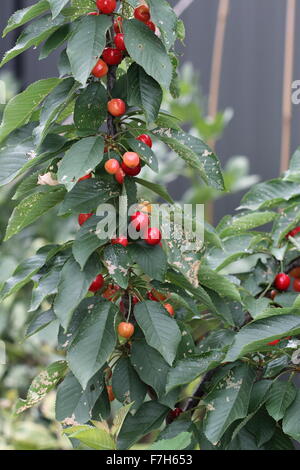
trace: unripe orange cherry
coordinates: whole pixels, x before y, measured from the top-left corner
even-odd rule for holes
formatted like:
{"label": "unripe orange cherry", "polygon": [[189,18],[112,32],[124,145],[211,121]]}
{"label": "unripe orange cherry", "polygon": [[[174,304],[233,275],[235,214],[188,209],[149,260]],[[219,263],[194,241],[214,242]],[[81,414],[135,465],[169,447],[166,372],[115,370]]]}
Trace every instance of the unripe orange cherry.
{"label": "unripe orange cherry", "polygon": [[100,58],[92,70],[92,73],[95,77],[100,78],[108,74],[108,67],[106,63],[101,59]]}
{"label": "unripe orange cherry", "polygon": [[135,152],[126,152],[122,157],[124,163],[127,167],[131,168],[135,168],[139,166],[140,164],[140,159],[139,155]]}
{"label": "unripe orange cherry", "polygon": [[165,305],[164,303],[164,308],[167,310],[170,315],[170,316],[174,316],[175,315],[175,311],[172,305],[168,303],[166,303]]}
{"label": "unripe orange cherry", "polygon": [[122,322],[118,325],[118,334],[122,337],[128,339],[132,337],[135,329],[133,324],[132,323]]}
{"label": "unripe orange cherry", "polygon": [[115,396],[113,392],[112,386],[110,385],[108,385],[107,388],[107,392],[110,403],[111,402],[115,400]]}
{"label": "unripe orange cherry", "polygon": [[107,108],[110,114],[116,117],[119,117],[123,115],[126,111],[126,106],[125,102],[121,99],[119,99],[115,98],[115,99],[110,100],[107,105]]}
{"label": "unripe orange cherry", "polygon": [[104,164],[106,172],[112,175],[115,175],[118,170],[120,169],[120,165],[118,161],[119,160],[113,159],[108,159],[110,160],[106,161],[105,166]]}

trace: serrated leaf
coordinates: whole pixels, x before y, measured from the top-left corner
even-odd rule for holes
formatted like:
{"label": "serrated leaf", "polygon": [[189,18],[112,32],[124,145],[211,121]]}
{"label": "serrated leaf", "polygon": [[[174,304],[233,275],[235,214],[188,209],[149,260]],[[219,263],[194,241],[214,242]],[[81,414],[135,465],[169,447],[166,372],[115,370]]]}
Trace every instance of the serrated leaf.
{"label": "serrated leaf", "polygon": [[272,221],[278,217],[278,214],[271,212],[254,212],[240,216],[234,217],[229,221],[228,226],[224,227],[220,232],[220,237],[224,238],[233,235],[238,235],[242,233],[240,232],[245,232],[252,229],[266,224]]}
{"label": "serrated leaf", "polygon": [[168,192],[162,185],[150,182],[146,180],[140,178],[134,177],[134,180],[139,184],[149,189],[158,195],[171,204],[175,204]]}
{"label": "serrated leaf", "polygon": [[16,405],[16,413],[19,414],[32,407],[39,403],[56,385],[61,379],[64,375],[68,367],[66,361],[57,361],[49,366],[49,367],[41,371],[37,377],[33,381],[30,386],[25,400],[19,399]]}
{"label": "serrated leaf", "polygon": [[152,150],[145,144],[135,139],[131,138],[126,140],[126,141],[129,146],[134,152],[138,153],[140,157],[153,171],[158,172],[158,162],[156,156]]}
{"label": "serrated leaf", "polygon": [[126,48],[131,58],[144,69],[147,74],[149,75],[161,85],[167,88],[169,87],[172,77],[172,66],[166,50],[162,42],[145,24],[135,19],[123,21],[123,26],[125,37],[125,42]]}
{"label": "serrated leaf", "polygon": [[287,409],[292,403],[296,397],[297,391],[293,383],[291,382],[285,382],[278,380],[274,381],[270,390],[268,396],[266,404],[266,408],[270,416],[276,421],[281,420],[284,416]]}
{"label": "serrated leaf", "polygon": [[129,106],[135,106],[140,108],[143,110],[147,122],[152,123],[156,121],[160,108],[163,96],[162,90],[159,84],[153,78],[146,74],[143,68],[135,63],[128,68],[127,77],[128,82],[127,87],[127,102]]}
{"label": "serrated leaf", "polygon": [[3,38],[11,31],[21,26],[27,22],[35,18],[49,9],[49,5],[48,1],[44,0],[40,0],[40,1],[30,6],[17,11],[13,13],[13,15],[9,18],[8,23],[6,27],[3,32]]}
{"label": "serrated leaf", "polygon": [[60,273],[61,267],[55,267],[39,279],[37,286],[33,289],[31,303],[28,311],[33,312],[37,310],[37,309],[46,297],[57,292],[57,287],[59,280]]}
{"label": "serrated leaf", "polygon": [[31,115],[32,113],[37,107],[51,91],[54,88],[59,84],[60,80],[61,79],[53,78],[41,80],[32,84],[24,91],[9,101],[5,108],[2,121],[0,128],[0,143],[13,131],[24,124]]}
{"label": "serrated leaf", "polygon": [[106,266],[109,274],[113,279],[116,283],[116,284],[125,289],[128,287],[130,260],[127,251],[127,249],[119,245],[110,245],[105,248],[103,255],[103,259]]}
{"label": "serrated leaf", "polygon": [[36,314],[30,322],[27,328],[26,333],[26,338],[27,338],[35,334],[39,331],[46,327],[52,322],[56,320],[56,317],[53,311],[54,310],[49,310],[44,312]]}
{"label": "serrated leaf", "polygon": [[62,160],[58,170],[58,180],[68,188],[72,188],[75,182],[81,177],[90,173],[102,161],[104,146],[104,139],[100,136],[95,137],[87,137],[74,144],[66,153]]}
{"label": "serrated leaf", "polygon": [[140,379],[137,373],[134,369],[128,357],[121,357],[118,361],[113,371],[112,382],[113,390],[116,397],[119,402],[125,404],[130,404],[134,409],[138,409],[143,402],[147,392],[147,386]]}
{"label": "serrated leaf", "polygon": [[53,19],[57,17],[60,13],[62,9],[66,6],[69,1],[70,0],[48,0],[52,13],[52,17]]}
{"label": "serrated leaf", "polygon": [[79,264],[82,270],[89,258],[95,250],[103,245],[108,241],[105,239],[101,239],[97,236],[95,232],[97,227],[98,222],[100,218],[93,216],[85,222],[78,232],[77,231],[76,237],[72,246],[72,252],[75,259]]}
{"label": "serrated leaf", "polygon": [[164,276],[166,272],[167,266],[167,259],[165,254],[163,250],[160,246],[150,246],[143,243],[134,243],[128,247],[129,254],[133,261],[142,269],[144,273],[151,277],[153,279],[164,280]]}
{"label": "serrated leaf", "polygon": [[80,19],[74,32],[68,42],[67,50],[67,54],[70,61],[72,72],[76,80],[82,84],[85,85],[93,67],[102,53],[106,43],[106,33],[111,24],[111,20],[109,16],[105,15],[101,15],[97,16],[87,16]]}
{"label": "serrated leaf", "polygon": [[77,98],[74,111],[74,122],[76,127],[81,135],[91,134],[95,134],[98,130],[106,118],[107,114],[107,92],[103,85],[99,82],[93,82],[88,85]]}
{"label": "serrated leaf", "polygon": [[175,32],[177,24],[177,17],[173,9],[166,0],[161,0],[158,2],[155,0],[149,0],[148,4],[150,8],[151,15],[151,19],[156,25],[159,29],[161,33],[163,41],[167,50],[168,50],[173,46],[176,39],[176,34]]}
{"label": "serrated leaf", "polygon": [[177,349],[181,339],[181,333],[175,320],[167,315],[164,307],[157,302],[149,301],[137,303],[134,309],[135,317],[137,322],[144,333],[147,343],[161,354],[168,364],[172,365],[176,355]]}
{"label": "serrated leaf", "polygon": [[11,146],[5,147],[0,151],[0,186],[10,183],[17,175],[22,167],[28,162],[29,156],[34,149],[34,145],[32,139],[28,137],[25,141],[21,142],[15,146]]}
{"label": "serrated leaf", "polygon": [[160,440],[152,444],[147,450],[152,450],[150,451],[157,450],[183,450],[185,449],[190,445],[192,436],[191,437],[191,433],[186,432],[182,432],[177,436],[173,438],[169,439]]}
{"label": "serrated leaf", "polygon": [[61,187],[44,192],[38,192],[28,196],[22,201],[19,204],[14,210],[9,220],[6,232],[5,240],[9,239],[14,235],[18,233],[23,229],[32,223],[63,200],[66,191]]}
{"label": "serrated leaf", "polygon": [[98,450],[115,450],[115,444],[112,438],[105,430],[97,428],[93,428],[89,426],[74,426],[63,431],[68,434],[69,439],[70,438],[76,439],[83,443],[87,446],[93,449]]}
{"label": "serrated leaf", "polygon": [[255,185],[243,198],[240,205],[239,209],[246,209],[253,210],[269,208],[273,207],[277,207],[280,203],[284,201],[288,201],[295,196],[299,195],[299,186],[297,183],[281,180],[283,179],[274,179],[269,181]]}
{"label": "serrated leaf", "polygon": [[236,286],[228,279],[226,277],[219,274],[202,264],[200,267],[198,275],[199,281],[201,285],[206,287],[216,292],[222,297],[228,298],[234,301],[240,302],[241,300],[240,294]]}
{"label": "serrated leaf", "polygon": [[39,60],[42,60],[46,58],[55,50],[59,47],[66,41],[69,36],[71,32],[70,25],[67,24],[62,26],[48,37],[48,38],[44,43],[42,47],[39,56]]}
{"label": "serrated leaf", "polygon": [[298,389],[295,399],[292,404],[287,410],[284,416],[282,424],[282,428],[284,433],[290,436],[297,441],[300,441],[300,422],[299,418],[300,396],[300,392]]}
{"label": "serrated leaf", "polygon": [[114,323],[116,312],[116,307],[110,302],[103,301],[98,303],[98,300],[84,322],[80,326],[76,335],[70,347],[67,355],[70,368],[84,389],[85,389],[89,380],[105,363],[109,358],[115,347],[116,343],[116,336]]}

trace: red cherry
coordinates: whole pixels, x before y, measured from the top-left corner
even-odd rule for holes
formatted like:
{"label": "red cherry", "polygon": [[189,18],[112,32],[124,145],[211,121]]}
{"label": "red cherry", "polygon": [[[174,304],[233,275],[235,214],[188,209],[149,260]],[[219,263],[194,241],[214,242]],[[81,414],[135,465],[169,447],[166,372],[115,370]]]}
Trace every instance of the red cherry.
{"label": "red cherry", "polygon": [[97,6],[100,11],[105,14],[110,14],[114,12],[116,8],[117,5],[116,0],[97,0],[96,3]]}
{"label": "red cherry", "polygon": [[120,167],[115,174],[115,178],[116,180],[119,184],[123,184],[124,182],[125,174],[122,168]]}
{"label": "red cherry", "polygon": [[128,241],[127,237],[123,236],[121,236],[116,238],[115,238],[111,240],[111,244],[113,245],[117,245],[118,244],[123,246],[126,247],[128,246]]}
{"label": "red cherry", "polygon": [[93,213],[81,213],[83,214],[79,214],[78,218],[78,222],[81,227],[88,219],[94,215]]}
{"label": "red cherry", "polygon": [[78,182],[86,180],[92,178],[92,173],[90,173],[78,179]]}
{"label": "red cherry", "polygon": [[104,49],[102,56],[106,64],[111,65],[116,65],[120,64],[123,58],[123,54],[122,54],[121,50],[115,48],[111,48],[109,47]]}
{"label": "red cherry", "polygon": [[272,346],[276,345],[281,341],[279,340],[275,340],[266,344],[268,344],[268,345]]}
{"label": "red cherry", "polygon": [[147,244],[152,245],[157,245],[160,243],[162,236],[162,235],[159,229],[157,228],[149,228],[147,234],[146,238],[145,240]]}
{"label": "red cherry", "polygon": [[102,274],[98,275],[92,283],[89,288],[89,291],[96,293],[98,291],[103,287],[104,283],[104,279],[102,275],[100,275]]}
{"label": "red cherry", "polygon": [[151,21],[147,21],[145,24],[154,32],[156,31],[156,25]]}
{"label": "red cherry", "polygon": [[170,316],[174,316],[175,315],[175,311],[172,305],[168,303],[166,303],[165,305],[164,303],[164,308],[167,310],[170,315]]}
{"label": "red cherry", "polygon": [[176,408],[170,412],[171,415],[173,419],[175,419],[179,417],[183,412],[184,411],[180,408]]}
{"label": "red cherry", "polygon": [[120,165],[118,161],[119,160],[113,159],[108,159],[110,160],[106,161],[105,166],[104,164],[106,172],[112,175],[116,174],[116,172],[120,169]]}
{"label": "red cherry", "polygon": [[109,113],[116,117],[122,116],[125,112],[126,110],[126,106],[125,102],[121,99],[113,99],[108,102],[107,106]]}
{"label": "red cherry", "polygon": [[140,159],[139,155],[135,152],[125,152],[122,157],[123,161],[127,167],[132,168],[136,168],[140,163]]}
{"label": "red cherry", "polygon": [[153,144],[151,139],[149,135],[145,134],[143,134],[139,136],[135,139],[138,140],[151,148]]}
{"label": "red cherry", "polygon": [[101,13],[97,12],[91,12],[87,14],[89,15],[87,16],[97,16]]}
{"label": "red cherry", "polygon": [[108,74],[108,67],[106,63],[101,59],[100,58],[92,70],[92,73],[95,77],[100,78]]}
{"label": "red cherry", "polygon": [[150,20],[150,11],[149,7],[145,5],[141,5],[134,10],[134,16],[136,19],[145,23]]}
{"label": "red cherry", "polygon": [[286,235],[286,238],[293,237],[295,237],[300,231],[300,227],[297,227],[295,228]]}
{"label": "red cherry", "polygon": [[274,284],[277,290],[284,291],[288,289],[291,281],[289,276],[287,274],[283,273],[279,273],[275,278]]}
{"label": "red cherry", "polygon": [[141,171],[141,165],[139,165],[136,167],[135,168],[131,168],[127,167],[123,161],[121,165],[121,166],[125,174],[131,176],[137,176]]}
{"label": "red cherry", "polygon": [[149,224],[149,216],[143,212],[137,211],[130,217],[132,225],[135,229],[136,231],[140,231],[145,229],[148,228]]}
{"label": "red cherry", "polygon": [[300,279],[295,279],[293,284],[293,288],[296,292],[300,292]]}
{"label": "red cherry", "polygon": [[133,296],[132,299],[133,304],[135,305],[140,302],[140,300],[137,296]]}
{"label": "red cherry", "polygon": [[113,300],[117,293],[120,288],[118,285],[109,284],[104,292],[103,291],[102,297],[110,301]]}
{"label": "red cherry", "polygon": [[153,291],[151,291],[147,293],[147,296],[149,300],[159,302],[159,301],[154,295],[152,292]]}
{"label": "red cherry", "polygon": [[114,29],[115,33],[121,33],[122,31],[122,22],[123,20],[121,16],[118,16],[114,22]]}
{"label": "red cherry", "polygon": [[119,51],[126,51],[126,46],[124,40],[124,35],[123,33],[119,33],[115,35],[114,42],[116,46]]}

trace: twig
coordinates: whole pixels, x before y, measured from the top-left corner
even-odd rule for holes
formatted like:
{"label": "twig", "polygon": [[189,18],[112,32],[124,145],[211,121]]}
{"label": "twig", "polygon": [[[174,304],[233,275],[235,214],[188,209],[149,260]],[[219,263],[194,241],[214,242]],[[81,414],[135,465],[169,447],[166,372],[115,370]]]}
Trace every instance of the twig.
{"label": "twig", "polygon": [[280,172],[287,171],[289,164],[291,140],[292,103],[290,93],[291,95],[291,87],[293,75],[294,63],[294,45],[295,31],[296,9],[296,0],[287,0],[286,22],[284,66],[284,72],[282,106],[282,136],[281,149]]}

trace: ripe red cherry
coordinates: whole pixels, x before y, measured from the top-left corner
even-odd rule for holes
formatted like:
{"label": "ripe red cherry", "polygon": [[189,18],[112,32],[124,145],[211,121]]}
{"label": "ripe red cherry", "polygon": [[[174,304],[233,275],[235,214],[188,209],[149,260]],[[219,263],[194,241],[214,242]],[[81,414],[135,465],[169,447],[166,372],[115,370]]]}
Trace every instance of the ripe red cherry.
{"label": "ripe red cherry", "polygon": [[116,65],[120,64],[123,58],[123,55],[120,49],[112,48],[108,47],[110,48],[105,48],[102,55],[103,59],[107,65]]}
{"label": "ripe red cherry", "polygon": [[122,157],[123,161],[127,167],[132,168],[136,168],[140,163],[140,159],[139,155],[135,152],[125,152]]}
{"label": "ripe red cherry", "polygon": [[89,288],[89,291],[95,293],[101,289],[103,287],[104,283],[104,279],[102,275],[100,275],[102,274],[98,275],[92,283]]}
{"label": "ripe red cherry", "polygon": [[86,180],[92,178],[92,173],[90,173],[78,179],[78,182]]}
{"label": "ripe red cherry", "polygon": [[156,31],[156,25],[151,21],[147,21],[145,24],[154,32]]}
{"label": "ripe red cherry", "polygon": [[295,228],[286,235],[286,238],[293,237],[295,237],[300,231],[300,227],[297,227]]}
{"label": "ripe red cherry", "polygon": [[296,292],[300,292],[300,279],[295,279],[293,284],[293,288]]}
{"label": "ripe red cherry", "polygon": [[125,174],[129,176],[137,176],[141,171],[141,165],[136,166],[138,167],[132,168],[127,167],[123,161],[121,165],[121,166]]}
{"label": "ripe red cherry", "polygon": [[120,289],[121,288],[117,285],[109,284],[104,292],[103,291],[102,297],[110,301],[113,300],[117,293]]}
{"label": "ripe red cherry", "polygon": [[133,296],[132,299],[133,304],[135,305],[140,302],[140,300],[137,296]]}
{"label": "ripe red cherry", "polygon": [[149,216],[143,212],[137,211],[130,217],[131,219],[132,226],[134,227],[136,231],[140,231],[145,229],[149,227]]}
{"label": "ripe red cherry", "polygon": [[116,181],[120,184],[124,184],[125,174],[122,168],[121,167],[116,171],[115,176]]}
{"label": "ripe red cherry", "polygon": [[274,284],[277,289],[281,291],[284,291],[288,289],[290,285],[290,278],[287,274],[283,273],[279,273],[275,278]]}
{"label": "ripe red cherry", "polygon": [[170,316],[174,316],[175,315],[175,311],[172,305],[168,303],[166,303],[165,305],[164,303],[164,308],[167,310],[170,315]]}
{"label": "ripe red cherry", "polygon": [[184,411],[180,408],[176,408],[170,412],[171,415],[173,419],[175,419],[179,417],[183,412]]}
{"label": "ripe red cherry", "polygon": [[116,117],[122,116],[125,112],[126,110],[126,106],[125,102],[121,99],[113,99],[108,102],[107,107],[110,114]]}
{"label": "ripe red cherry", "polygon": [[112,239],[111,242],[112,245],[118,245],[118,244],[123,246],[126,247],[128,246],[128,241],[127,237],[126,237],[122,235],[122,236]]}
{"label": "ripe red cherry", "polygon": [[94,215],[93,213],[81,213],[83,214],[79,214],[78,218],[78,222],[81,227],[88,219]]}
{"label": "ripe red cherry", "polygon": [[147,296],[149,300],[159,302],[159,301],[154,295],[152,291],[151,291],[147,293]]}
{"label": "ripe red cherry", "polygon": [[121,322],[118,326],[118,334],[122,337],[128,339],[133,336],[134,332],[135,329],[133,324],[131,323]]}
{"label": "ripe red cherry", "polygon": [[300,278],[300,267],[297,267],[293,269],[289,272],[289,276],[295,278]]}
{"label": "ripe red cherry", "polygon": [[98,16],[99,14],[99,12],[90,12],[89,11],[88,16]]}
{"label": "ripe red cherry", "polygon": [[276,345],[281,341],[279,340],[275,340],[266,344],[268,344],[268,345],[272,346]]}
{"label": "ripe red cherry", "polygon": [[143,134],[139,136],[135,139],[138,140],[151,148],[153,144],[151,139],[149,135],[145,134]]}
{"label": "ripe red cherry", "polygon": [[150,245],[157,245],[160,243],[162,236],[162,235],[159,229],[154,227],[148,229],[146,238],[145,239],[146,243]]}
{"label": "ripe red cherry", "polygon": [[121,16],[118,16],[114,22],[114,30],[116,34],[117,32],[117,34],[122,32],[122,22],[123,20]]}
{"label": "ripe red cherry", "polygon": [[92,70],[92,73],[95,77],[100,78],[108,74],[108,67],[106,63],[101,59],[100,58]]}
{"label": "ripe red cherry", "polygon": [[110,14],[114,12],[116,8],[117,5],[116,0],[97,0],[96,3],[98,8],[102,13],[106,14]]}
{"label": "ripe red cherry", "polygon": [[124,40],[124,34],[122,33],[117,33],[114,39],[114,42],[116,46],[119,51],[126,51],[126,46]]}
{"label": "ripe red cherry", "polygon": [[120,165],[118,161],[119,160],[113,159],[108,159],[110,160],[106,161],[105,166],[104,164],[106,172],[112,175],[116,174],[116,172],[120,169]]}
{"label": "ripe red cherry", "polygon": [[145,23],[150,20],[150,12],[149,7],[145,5],[141,5],[134,10],[134,16],[136,19]]}

